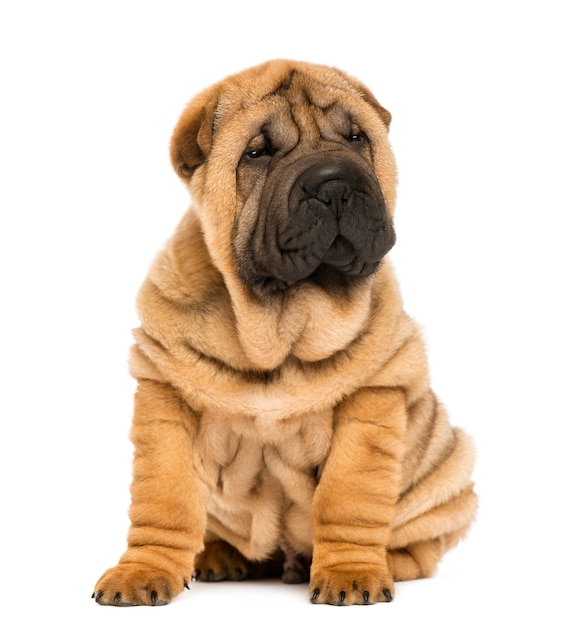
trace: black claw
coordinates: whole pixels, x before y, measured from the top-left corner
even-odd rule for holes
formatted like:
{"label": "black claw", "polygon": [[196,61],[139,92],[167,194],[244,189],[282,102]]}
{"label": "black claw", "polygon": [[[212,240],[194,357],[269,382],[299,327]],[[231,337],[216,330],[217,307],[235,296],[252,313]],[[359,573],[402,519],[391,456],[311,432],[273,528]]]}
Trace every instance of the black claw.
{"label": "black claw", "polygon": [[157,592],[154,590],[152,590],[151,593],[150,598],[151,596],[151,601],[152,605],[156,605],[158,597]]}
{"label": "black claw", "polygon": [[388,602],[392,602],[393,598],[391,591],[388,589],[384,589],[383,592],[383,594]]}
{"label": "black claw", "polygon": [[215,581],[214,580],[214,571],[211,569],[209,569],[207,573],[207,578],[209,582]]}
{"label": "black claw", "polygon": [[95,592],[93,593],[92,594],[91,598],[94,599],[95,597]]}
{"label": "black claw", "polygon": [[242,569],[241,568],[237,568],[236,571],[236,575],[238,580],[243,580],[245,577],[245,575]]}
{"label": "black claw", "polygon": [[343,604],[345,600],[346,596],[346,592],[344,590],[339,593],[339,597],[338,600],[340,604]]}
{"label": "black claw", "polygon": [[189,590],[190,589],[189,586],[188,582],[185,578],[183,582],[184,588],[185,588]]}
{"label": "black claw", "polygon": [[103,595],[104,593],[103,589],[102,591],[101,589],[97,594],[95,598],[95,601],[99,603],[99,601]]}
{"label": "black claw", "polygon": [[117,592],[114,597],[114,604],[118,604],[120,602],[121,598],[121,592]]}
{"label": "black claw", "polygon": [[192,577],[192,581],[195,582],[199,579],[201,575],[201,571],[200,569],[196,569],[193,574]]}
{"label": "black claw", "polygon": [[368,604],[370,599],[370,594],[367,590],[363,592],[363,599],[366,604]]}
{"label": "black claw", "polygon": [[314,590],[312,595],[311,598],[311,602],[315,603],[320,593],[320,588],[319,590],[318,588]]}

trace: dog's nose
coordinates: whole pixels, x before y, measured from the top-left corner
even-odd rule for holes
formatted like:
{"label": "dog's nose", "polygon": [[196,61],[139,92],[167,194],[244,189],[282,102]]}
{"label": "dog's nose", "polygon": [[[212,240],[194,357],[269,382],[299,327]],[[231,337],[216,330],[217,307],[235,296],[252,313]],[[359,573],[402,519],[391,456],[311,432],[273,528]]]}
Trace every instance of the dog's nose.
{"label": "dog's nose", "polygon": [[311,211],[316,205],[316,200],[322,204],[322,212],[327,207],[332,217],[339,219],[350,201],[354,191],[353,187],[352,172],[349,172],[348,164],[342,165],[338,163],[317,163],[306,170],[299,178],[297,182],[298,188],[302,190],[304,200],[309,201],[308,206]]}
{"label": "dog's nose", "polygon": [[334,214],[339,217],[351,198],[352,192],[348,181],[341,179],[328,179],[321,183],[317,188],[316,197],[330,207]]}

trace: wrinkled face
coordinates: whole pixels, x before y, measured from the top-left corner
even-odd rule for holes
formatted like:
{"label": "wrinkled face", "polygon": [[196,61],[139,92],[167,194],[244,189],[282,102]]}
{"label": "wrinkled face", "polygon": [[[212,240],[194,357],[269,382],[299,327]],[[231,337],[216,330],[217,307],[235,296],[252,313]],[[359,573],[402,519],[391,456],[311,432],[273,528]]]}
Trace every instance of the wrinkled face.
{"label": "wrinkled face", "polygon": [[[391,215],[394,198],[395,173],[393,159],[386,138],[390,115],[367,93],[367,97],[342,73],[324,68],[317,76],[299,69],[273,81],[260,79],[244,86],[236,81],[232,89],[218,91],[207,143],[204,171],[198,176],[202,183],[191,186],[193,194],[201,194],[205,212],[202,219],[209,221],[209,197],[218,202],[217,215],[206,229],[228,227],[229,243],[236,272],[257,297],[266,299],[282,292],[303,281],[311,281],[328,289],[350,284],[372,275],[396,240]],[[232,193],[222,188],[234,187]]]}

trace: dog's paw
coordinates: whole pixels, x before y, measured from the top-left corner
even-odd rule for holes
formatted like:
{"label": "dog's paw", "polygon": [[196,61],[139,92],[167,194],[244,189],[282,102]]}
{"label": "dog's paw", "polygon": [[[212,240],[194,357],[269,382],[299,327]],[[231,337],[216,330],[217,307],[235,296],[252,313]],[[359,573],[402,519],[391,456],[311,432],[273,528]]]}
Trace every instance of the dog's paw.
{"label": "dog's paw", "polygon": [[340,569],[313,569],[309,587],[309,596],[312,603],[319,604],[344,605],[361,604],[361,605],[392,601],[394,596],[394,585],[391,575],[387,572],[372,568],[367,570],[355,571]]}
{"label": "dog's paw", "polygon": [[106,571],[97,583],[92,597],[100,605],[125,606],[148,605],[153,606],[165,605],[187,585],[187,581],[172,575],[165,571],[138,564],[121,564]]}
{"label": "dog's paw", "polygon": [[197,556],[195,560],[195,571],[193,575],[193,580],[208,582],[213,582],[225,580],[232,580],[237,581],[244,580],[249,574],[250,570],[249,563],[245,557],[236,549],[224,541],[217,541],[206,544],[204,551]]}

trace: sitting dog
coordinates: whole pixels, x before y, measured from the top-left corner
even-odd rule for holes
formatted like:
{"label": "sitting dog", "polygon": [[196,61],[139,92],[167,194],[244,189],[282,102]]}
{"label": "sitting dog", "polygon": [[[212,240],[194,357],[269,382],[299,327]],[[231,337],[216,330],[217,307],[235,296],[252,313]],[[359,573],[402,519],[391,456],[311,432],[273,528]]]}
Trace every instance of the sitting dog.
{"label": "sitting dog", "polygon": [[424,344],[418,327],[403,310],[398,285],[386,256],[395,241],[396,164],[387,138],[391,117],[363,84],[334,68],[277,59],[232,76],[203,91],[188,105],[174,131],[171,147],[172,164],[192,195],[192,206],[153,264],[137,298],[141,327],[136,330],[129,369],[138,382],[131,435],[135,449],[128,547],[118,564],[103,574],[93,592],[97,603],[121,606],[166,604],[192,580],[220,580],[279,574],[285,582],[307,582],[311,602],[344,605],[391,601],[396,581],[431,576],[441,556],[465,535],[478,506],[471,479],[474,457],[471,439],[448,422],[446,412],[430,388]]}

